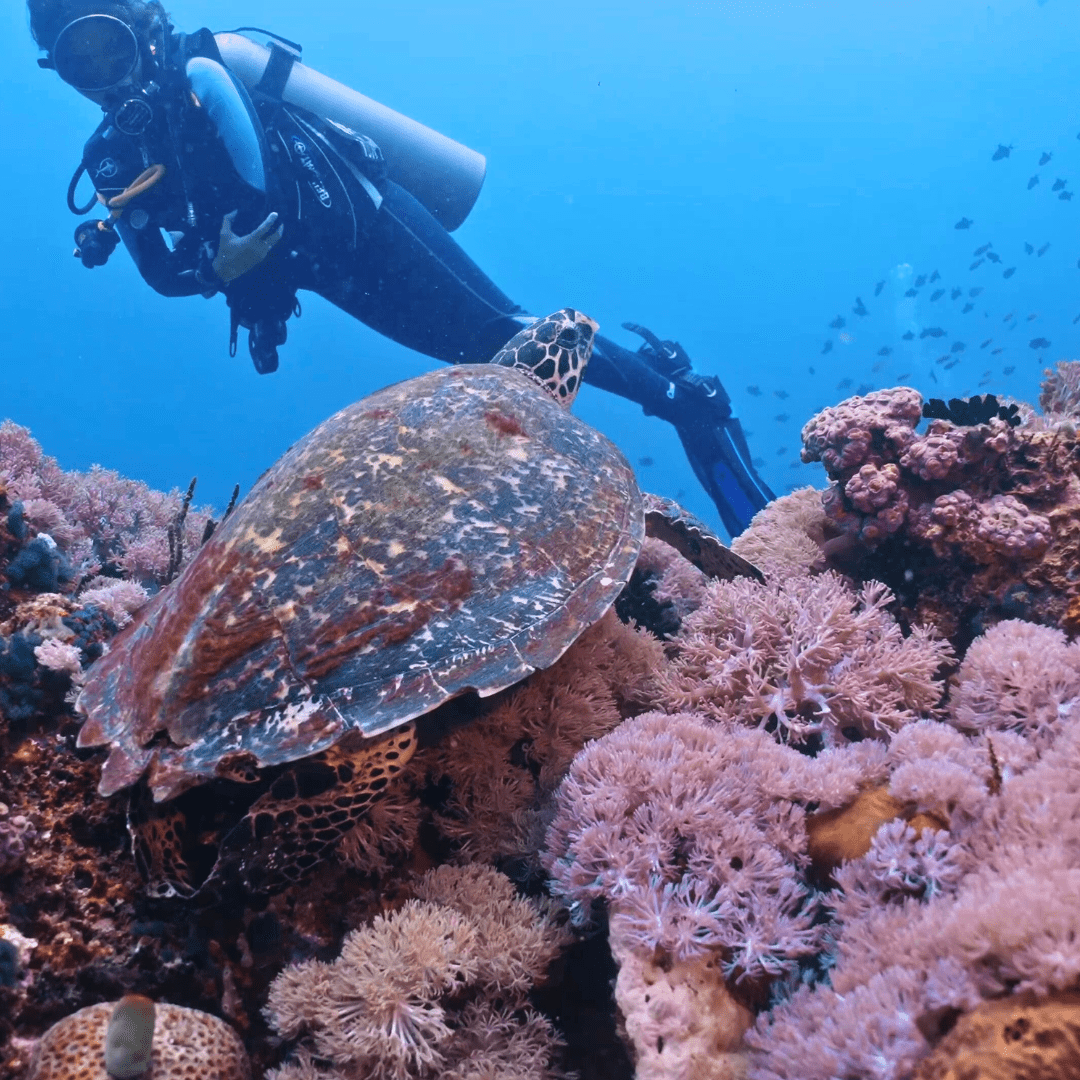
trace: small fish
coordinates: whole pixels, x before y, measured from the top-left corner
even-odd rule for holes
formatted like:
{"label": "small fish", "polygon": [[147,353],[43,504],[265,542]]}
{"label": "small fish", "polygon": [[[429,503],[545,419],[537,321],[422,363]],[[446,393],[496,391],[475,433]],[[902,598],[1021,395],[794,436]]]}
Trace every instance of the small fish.
{"label": "small fish", "polygon": [[855,305],[852,309],[852,312],[857,316],[864,317],[869,314],[860,296],[857,296]]}
{"label": "small fish", "polygon": [[991,355],[999,355],[1004,352],[1004,348],[1002,346],[991,351]]}
{"label": "small fish", "polygon": [[827,340],[823,345],[821,351],[821,355],[825,355],[831,351],[833,347],[833,343],[831,340]]}
{"label": "small fish", "polygon": [[874,295],[875,297],[879,296],[883,289],[885,284],[885,280],[882,280],[875,284]]}
{"label": "small fish", "polygon": [[945,293],[946,289],[938,289],[933,292],[930,297],[931,302],[937,301]]}
{"label": "small fish", "polygon": [[1073,325],[1077,324],[1080,320],[1080,315],[1077,315],[1072,321]]}
{"label": "small fish", "polygon": [[788,447],[781,447],[776,450],[776,456],[785,456],[788,452]]}
{"label": "small fish", "polygon": [[1015,366],[1008,366],[1003,369],[1003,374],[1007,376],[1012,374],[1015,370]]}
{"label": "small fish", "polygon": [[877,355],[879,356],[886,357],[892,354],[893,351],[891,347],[884,346],[878,350]]}
{"label": "small fish", "polygon": [[874,364],[871,369],[873,373],[878,373],[882,370],[887,366],[887,362],[883,360]]}
{"label": "small fish", "polygon": [[1049,163],[1052,157],[1052,152],[1043,152],[1039,160],[1039,165],[1040,167],[1044,166]]}
{"label": "small fish", "polygon": [[944,370],[950,370],[956,366],[957,366],[961,359],[957,358],[952,360],[944,366]]}
{"label": "small fish", "polygon": [[933,283],[939,280],[940,276],[939,272],[935,269],[929,278],[929,282]]}
{"label": "small fish", "polygon": [[936,359],[935,364],[940,365],[950,360],[950,354],[943,354]]}
{"label": "small fish", "polygon": [[998,264],[1002,261],[1000,256],[995,252],[988,252],[986,258],[993,263]]}
{"label": "small fish", "polygon": [[980,344],[980,349],[984,349],[991,343],[993,339],[989,338]]}
{"label": "small fish", "polygon": [[924,328],[920,333],[919,337],[922,339],[929,337],[939,338],[945,336],[946,332],[945,330],[939,327],[931,327],[929,328]]}
{"label": "small fish", "polygon": [[1034,246],[1027,242],[1024,243],[1025,254],[1031,255],[1035,250]]}
{"label": "small fish", "polygon": [[1012,144],[1006,145],[1000,143],[992,156],[991,160],[996,161],[1004,159],[1009,157],[1011,150],[1015,148]]}
{"label": "small fish", "polygon": [[979,258],[972,263],[969,267],[969,271],[973,271],[983,264],[985,258]]}
{"label": "small fish", "polygon": [[985,254],[992,246],[992,242],[988,242],[975,250],[973,253],[974,256],[981,256]]}
{"label": "small fish", "polygon": [[1049,340],[1043,337],[1033,338],[1029,343],[1029,348],[1034,350],[1039,349],[1045,349],[1050,347],[1051,343]]}
{"label": "small fish", "polygon": [[953,288],[950,294],[950,299],[955,300],[962,295],[962,289],[958,288]]}
{"label": "small fish", "polygon": [[988,385],[992,382],[992,377],[988,376],[985,376],[979,381],[978,386],[980,387],[984,387]]}
{"label": "small fish", "polygon": [[910,378],[910,373],[901,373],[895,377],[900,381]]}
{"label": "small fish", "polygon": [[764,467],[766,463],[765,459],[758,457],[752,458],[752,463],[755,467],[760,468]]}
{"label": "small fish", "polygon": [[984,287],[974,287],[969,290],[968,295],[969,297],[973,298],[977,297],[984,291]]}
{"label": "small fish", "polygon": [[914,282],[914,286],[917,288],[921,288],[926,284],[927,276],[924,274],[917,277]]}
{"label": "small fish", "polygon": [[843,328],[846,324],[846,320],[841,316],[839,315],[828,324],[830,328],[837,329]]}
{"label": "small fish", "polygon": [[961,341],[957,341],[951,344],[950,351],[952,354],[956,354],[965,351],[966,347],[965,343]]}
{"label": "small fish", "polygon": [[936,383],[938,382],[937,378],[935,373],[931,369],[928,373],[930,379]]}
{"label": "small fish", "polygon": [[838,382],[836,388],[840,390],[849,388],[852,384],[853,379],[849,378],[844,378]]}
{"label": "small fish", "polygon": [[1067,179],[1057,178],[1052,186],[1052,191],[1057,192],[1065,188],[1067,183]]}
{"label": "small fish", "polygon": [[1038,313],[1031,313],[1026,317],[1026,321],[1030,322],[1038,318]]}
{"label": "small fish", "polygon": [[789,462],[789,468],[799,468],[802,463],[799,459],[794,459]]}
{"label": "small fish", "polygon": [[1016,267],[1012,267],[1005,270],[1002,275],[1005,279],[1011,278],[1014,274],[1016,270]]}
{"label": "small fish", "polygon": [[1037,251],[1037,256],[1041,258],[1044,255],[1051,245],[1049,241],[1046,241]]}
{"label": "small fish", "polygon": [[856,389],[856,395],[864,395],[872,391],[875,387],[870,383],[861,383]]}
{"label": "small fish", "polygon": [[969,229],[974,222],[973,219],[969,219],[963,216],[954,226],[955,229],[960,230],[964,230]]}
{"label": "small fish", "polygon": [[746,387],[746,392],[755,397],[761,396],[762,391],[760,389],[757,385],[750,385]]}
{"label": "small fish", "polygon": [[966,314],[973,310],[975,305],[971,302],[967,302],[964,306],[961,313]]}
{"label": "small fish", "polygon": [[779,423],[786,423],[790,418],[788,414],[784,413],[780,413],[774,417],[775,421]]}
{"label": "small fish", "polygon": [[910,288],[904,293],[905,297],[913,297],[918,295],[918,290],[915,288]]}
{"label": "small fish", "polygon": [[638,457],[638,464],[643,467],[650,467],[654,465],[654,459],[648,456]]}
{"label": "small fish", "polygon": [[814,367],[811,365],[808,369],[809,374],[812,376],[816,375],[816,371]]}
{"label": "small fish", "polygon": [[1027,181],[1027,190],[1031,190],[1040,183],[1040,179],[1038,175],[1034,175]]}
{"label": "small fish", "polygon": [[902,340],[909,341],[914,340],[915,336],[914,332],[909,330],[902,336]]}
{"label": "small fish", "polygon": [[1062,191],[1058,197],[1060,201],[1071,201],[1073,197],[1073,192],[1066,191]]}
{"label": "small fish", "polygon": [[1003,318],[1002,322],[1008,322],[1015,317],[1015,311],[1012,311]]}
{"label": "small fish", "polygon": [[789,397],[789,392],[783,389],[778,389],[773,392],[775,396],[781,399],[785,399]]}

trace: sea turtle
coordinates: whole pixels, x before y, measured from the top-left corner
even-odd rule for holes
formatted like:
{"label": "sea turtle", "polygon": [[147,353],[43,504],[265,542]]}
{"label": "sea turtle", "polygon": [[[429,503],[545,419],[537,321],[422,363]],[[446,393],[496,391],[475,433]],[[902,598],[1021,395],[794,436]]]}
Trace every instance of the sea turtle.
{"label": "sea turtle", "polygon": [[[633,570],[646,531],[657,532],[713,576],[761,575],[676,504],[644,497],[623,454],[601,434],[569,413],[597,327],[587,316],[567,308],[522,330],[490,363],[448,367],[390,386],[338,412],[288,450],[204,544],[178,579],[152,599],[93,666],[77,701],[80,747],[110,746],[98,790],[107,796],[142,781],[158,805],[215,779],[273,781],[221,843],[212,879],[236,873],[251,887],[273,888],[298,878],[349,830],[416,749],[413,720],[466,690],[488,696],[551,664],[612,605]],[[183,859],[182,815],[158,810],[134,833],[136,857],[158,896],[195,892]]]}

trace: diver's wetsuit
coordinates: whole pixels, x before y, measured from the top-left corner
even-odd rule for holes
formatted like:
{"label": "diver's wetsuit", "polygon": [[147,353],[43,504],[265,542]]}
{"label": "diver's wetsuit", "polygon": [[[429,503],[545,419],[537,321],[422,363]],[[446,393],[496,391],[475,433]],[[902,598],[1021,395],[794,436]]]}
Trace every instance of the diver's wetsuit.
{"label": "diver's wetsuit", "polygon": [[[256,328],[274,322],[281,327],[294,309],[296,289],[312,290],[385,336],[427,355],[451,363],[486,362],[532,318],[500,291],[420,202],[387,177],[381,153],[371,140],[265,94],[249,95],[237,78],[225,69],[210,31],[174,36],[152,120],[140,134],[123,134],[111,110],[85,147],[83,163],[98,192],[106,199],[119,193],[149,165],[160,161],[168,170],[159,184],[127,204],[115,227],[147,283],[166,296],[225,293],[236,325]],[[773,496],[754,471],[741,430],[718,380],[682,377],[691,370],[677,346],[665,356],[649,345],[636,353],[598,335],[584,380],[630,400],[675,425],[695,471],[733,535]],[[223,215],[240,208],[233,231],[246,235],[273,209],[284,224],[283,237],[263,263],[226,285],[211,268]]]}

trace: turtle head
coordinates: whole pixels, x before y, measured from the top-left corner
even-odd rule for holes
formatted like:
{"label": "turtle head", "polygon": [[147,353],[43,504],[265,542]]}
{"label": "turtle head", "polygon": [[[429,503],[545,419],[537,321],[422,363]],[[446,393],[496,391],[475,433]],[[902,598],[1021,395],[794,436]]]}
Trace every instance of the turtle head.
{"label": "turtle head", "polygon": [[492,363],[523,370],[548,391],[560,404],[569,409],[576,395],[591,353],[598,324],[586,315],[571,308],[565,308],[535,322],[515,335],[492,359]]}

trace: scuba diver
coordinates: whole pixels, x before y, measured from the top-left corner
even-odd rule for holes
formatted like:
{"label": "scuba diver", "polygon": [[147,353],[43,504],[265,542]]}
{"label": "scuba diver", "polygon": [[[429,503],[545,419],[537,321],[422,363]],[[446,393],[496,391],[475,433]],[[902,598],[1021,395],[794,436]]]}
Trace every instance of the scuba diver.
{"label": "scuba diver", "polygon": [[[485,362],[534,318],[504,295],[449,235],[470,211],[484,177],[484,157],[299,63],[299,46],[266,31],[240,28],[269,38],[268,47],[238,32],[178,34],[158,0],[28,0],[31,34],[46,55],[37,61],[103,109],[104,119],[88,141],[68,191],[68,207],[81,218],[100,202],[110,216],[82,221],[75,231],[76,254],[87,268],[102,266],[122,240],[147,284],[165,296],[224,294],[231,312],[230,354],[235,354],[239,327],[249,330],[249,352],[259,374],[276,371],[290,316],[300,314],[297,290],[312,290],[387,338],[450,364]],[[695,373],[685,349],[635,324],[623,324],[644,339],[636,353],[598,335],[584,381],[635,402],[675,427],[692,466],[731,536],[739,533],[774,495],[756,473],[743,432],[719,379]],[[84,171],[96,190],[93,199],[79,207],[75,191]]]}

